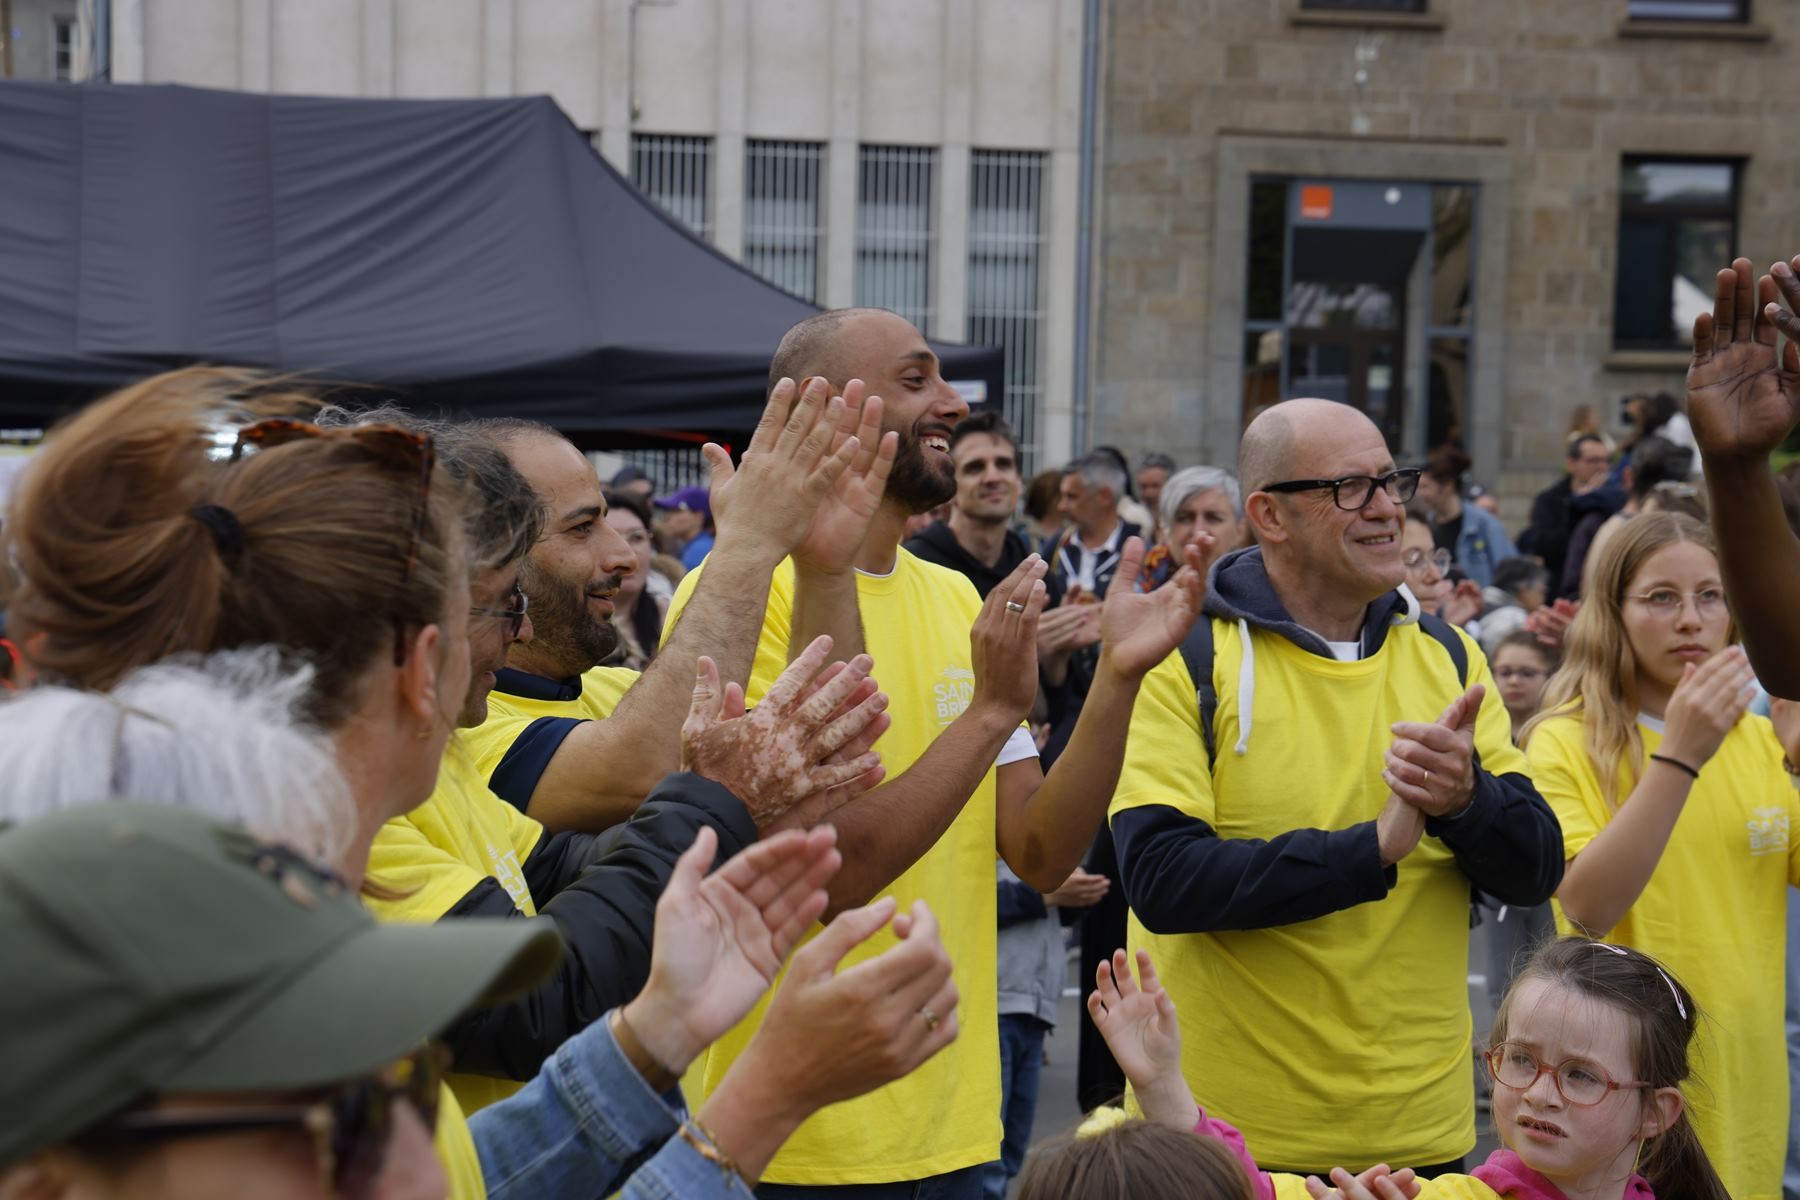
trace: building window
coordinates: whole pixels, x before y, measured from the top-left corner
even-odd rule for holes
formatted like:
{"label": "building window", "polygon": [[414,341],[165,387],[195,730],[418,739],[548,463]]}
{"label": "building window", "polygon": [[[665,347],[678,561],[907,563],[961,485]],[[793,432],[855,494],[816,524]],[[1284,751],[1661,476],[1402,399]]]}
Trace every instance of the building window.
{"label": "building window", "polygon": [[1737,241],[1737,201],[1741,163],[1731,161],[1626,159],[1622,167],[1613,344],[1620,349],[1675,349],[1690,345],[1694,317],[1712,308],[1715,273],[1730,260]]}
{"label": "building window", "polygon": [[1044,309],[1043,270],[1046,239],[1044,201],[1047,156],[1041,152],[975,151],[971,158],[966,342],[1003,347],[1005,387],[1001,410],[1021,443],[1021,470],[1028,478],[1035,469],[1042,381]]}
{"label": "building window", "polygon": [[1427,12],[1427,0],[1301,0],[1300,6],[1303,10],[1354,11],[1421,14]]}
{"label": "building window", "polygon": [[72,81],[74,77],[74,68],[77,26],[76,21],[72,18],[59,17],[53,19],[53,78],[58,81]]}
{"label": "building window", "polygon": [[711,240],[712,231],[710,187],[713,146],[711,138],[701,137],[633,134],[631,148],[632,182],[661,208],[702,239]]}
{"label": "building window", "polygon": [[1474,184],[1426,181],[1258,178],[1250,183],[1241,402],[1244,425],[1283,396],[1306,395],[1338,400],[1361,410],[1375,422],[1401,457],[1418,457],[1441,443],[1470,443],[1473,425],[1469,402],[1473,342],[1479,190]]}
{"label": "building window", "polygon": [[807,301],[817,303],[820,287],[821,187],[824,147],[818,143],[750,140],[746,148],[746,188],[744,222],[744,264],[766,280]]}
{"label": "building window", "polygon": [[1628,20],[1682,20],[1743,23],[1749,20],[1749,0],[1628,0]]}
{"label": "building window", "polygon": [[865,146],[860,149],[855,272],[855,304],[891,309],[925,332],[932,316],[932,257],[936,235],[933,223],[936,150],[930,148]]}

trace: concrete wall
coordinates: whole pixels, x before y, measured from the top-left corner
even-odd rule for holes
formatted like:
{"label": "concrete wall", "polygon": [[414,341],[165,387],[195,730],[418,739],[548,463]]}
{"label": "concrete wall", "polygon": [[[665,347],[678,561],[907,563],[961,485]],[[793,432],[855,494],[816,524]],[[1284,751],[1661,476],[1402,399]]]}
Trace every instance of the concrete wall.
{"label": "concrete wall", "polygon": [[1686,354],[1614,354],[1611,349],[1620,157],[1628,153],[1746,157],[1738,250],[1763,265],[1800,250],[1794,190],[1800,183],[1800,145],[1793,138],[1800,98],[1786,87],[1800,16],[1797,0],[1755,0],[1755,25],[1734,30],[1627,26],[1625,0],[1431,0],[1427,18],[1372,25],[1370,16],[1302,13],[1296,0],[1111,0],[1107,36],[1093,438],[1128,446],[1163,445],[1187,460],[1231,461],[1238,431],[1236,378],[1240,360],[1245,228],[1221,190],[1231,161],[1284,161],[1301,173],[1430,178],[1423,165],[1459,155],[1475,163],[1453,178],[1484,178],[1484,201],[1503,195],[1502,212],[1484,212],[1482,238],[1502,232],[1480,264],[1485,292],[1478,302],[1477,455],[1508,499],[1508,517],[1522,518],[1522,498],[1553,475],[1571,408],[1643,388],[1681,389]]}
{"label": "concrete wall", "polygon": [[865,142],[939,147],[935,335],[965,337],[969,160],[971,149],[1033,149],[1049,153],[1046,392],[1040,422],[1040,453],[1049,460],[1069,454],[1078,184],[1081,0],[227,0],[225,0],[140,0],[115,6],[115,79],[329,95],[432,97],[549,93],[615,165],[628,170],[632,132],[714,137],[715,242],[727,253],[741,253],[745,141],[754,137],[827,143],[825,303],[849,304],[853,295],[857,147]]}

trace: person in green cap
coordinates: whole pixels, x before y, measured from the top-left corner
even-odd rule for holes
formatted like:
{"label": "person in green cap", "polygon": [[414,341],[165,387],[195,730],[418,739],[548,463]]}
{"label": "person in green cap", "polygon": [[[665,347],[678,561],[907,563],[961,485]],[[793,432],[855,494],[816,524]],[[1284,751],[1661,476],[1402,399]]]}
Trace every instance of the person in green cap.
{"label": "person in green cap", "polygon": [[8,1065],[0,1090],[0,1195],[10,1200],[124,1196],[305,1198],[331,1196],[395,1200],[444,1196],[447,1178],[431,1147],[441,1068],[428,1040],[464,1010],[535,986],[558,962],[561,940],[542,922],[472,922],[426,926],[378,925],[344,886],[292,853],[188,810],[111,802],[70,810],[0,832],[0,942],[6,946],[6,985],[0,988],[0,1025],[7,1029]]}
{"label": "person in green cap", "polygon": [[[932,914],[922,909],[898,914],[891,899],[846,913],[797,953],[763,1028],[733,1074],[692,1118],[682,1113],[672,1083],[706,1044],[737,1023],[763,994],[785,957],[826,904],[823,886],[840,863],[832,829],[768,836],[708,875],[717,844],[708,830],[682,855],[658,904],[650,980],[630,1002],[565,1041],[524,1090],[465,1119],[447,1090],[440,1095],[439,1149],[455,1195],[558,1200],[604,1194],[625,1179],[627,1160],[655,1154],[627,1183],[624,1195],[741,1196],[792,1130],[819,1108],[906,1074],[956,1036],[956,993]],[[170,806],[255,830],[258,838],[330,860],[319,834],[349,803],[322,736],[295,720],[292,704],[307,682],[267,647],[139,668],[106,694],[41,684],[0,706],[0,820],[34,825],[93,807],[107,790],[141,807]],[[153,906],[149,934],[130,934],[152,954],[170,937],[189,954],[233,954],[233,943]],[[851,948],[890,927],[900,941],[875,959],[840,972],[837,965]],[[112,890],[82,888],[73,904],[112,903]],[[0,1151],[0,1198],[19,1200],[6,1189],[7,1155]],[[324,876],[333,895],[344,893],[342,869]],[[7,909],[0,903],[0,944],[10,945]],[[124,891],[143,885],[134,874],[116,885]],[[536,920],[504,922],[514,927],[550,925]],[[55,1006],[20,1000],[33,1013]],[[336,1001],[354,1007],[357,991]],[[0,1113],[10,1110],[1,1084]]]}

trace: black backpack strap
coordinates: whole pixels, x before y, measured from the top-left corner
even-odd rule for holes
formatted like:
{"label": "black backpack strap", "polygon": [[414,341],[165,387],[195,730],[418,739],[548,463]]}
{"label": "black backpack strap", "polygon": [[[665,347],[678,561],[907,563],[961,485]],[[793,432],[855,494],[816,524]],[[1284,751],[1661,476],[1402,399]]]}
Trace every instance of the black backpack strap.
{"label": "black backpack strap", "polygon": [[1450,624],[1434,614],[1421,614],[1418,621],[1421,629],[1441,644],[1449,655],[1456,668],[1460,684],[1466,689],[1468,685],[1469,663],[1466,645]]}
{"label": "black backpack strap", "polygon": [[1213,668],[1215,652],[1212,622],[1210,618],[1202,613],[1178,649],[1195,685],[1201,732],[1210,765],[1216,756],[1214,721],[1218,699],[1213,677]]}

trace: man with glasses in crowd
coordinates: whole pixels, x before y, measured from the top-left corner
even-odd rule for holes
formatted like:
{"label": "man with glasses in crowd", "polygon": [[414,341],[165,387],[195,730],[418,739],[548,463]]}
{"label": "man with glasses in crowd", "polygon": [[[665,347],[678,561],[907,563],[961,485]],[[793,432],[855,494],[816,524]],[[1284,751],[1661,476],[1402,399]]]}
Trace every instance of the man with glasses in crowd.
{"label": "man with glasses in crowd", "polygon": [[[1109,817],[1132,915],[1129,945],[1149,950],[1181,1013],[1188,1075],[1204,1108],[1231,1114],[1266,1168],[1307,1172],[1405,1162],[1430,1175],[1454,1168],[1475,1143],[1466,975],[1471,886],[1513,905],[1542,904],[1562,877],[1562,842],[1556,818],[1531,783],[1482,655],[1466,634],[1420,612],[1402,583],[1402,525],[1420,472],[1396,469],[1379,429],[1358,410],[1322,399],[1280,403],[1250,424],[1238,464],[1258,545],[1229,554],[1216,565],[1196,632],[1145,679]],[[1372,1051],[1385,1066],[1367,1070]]]}

